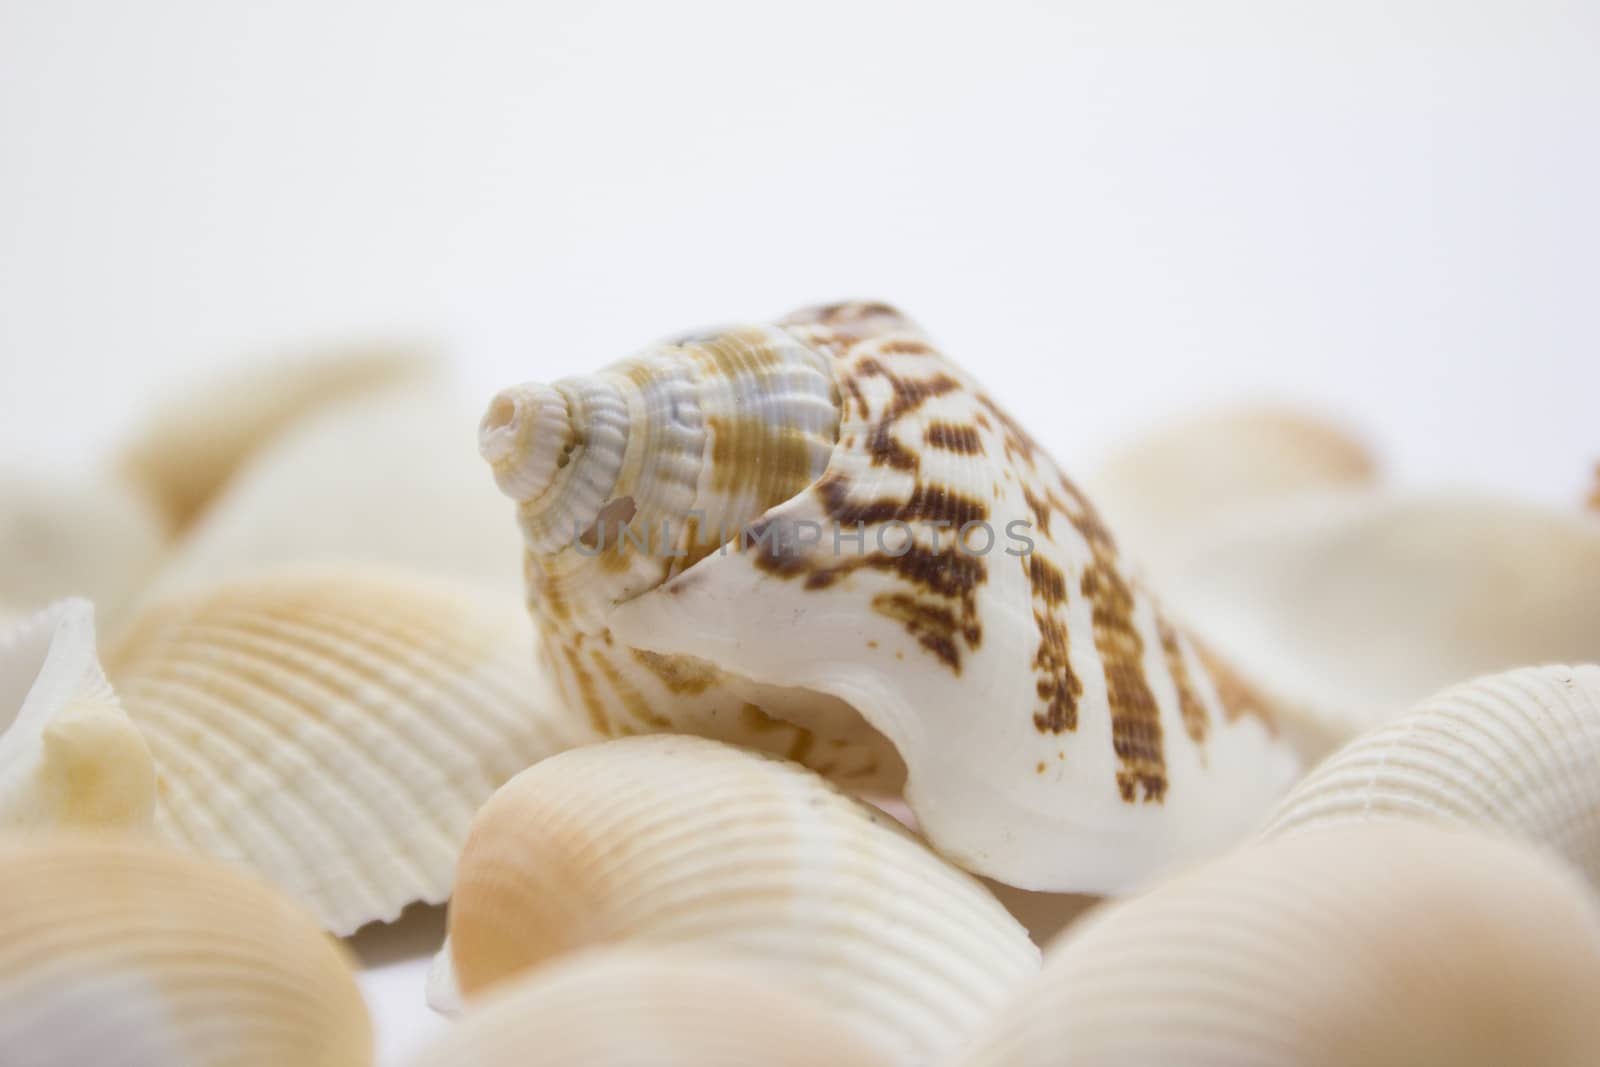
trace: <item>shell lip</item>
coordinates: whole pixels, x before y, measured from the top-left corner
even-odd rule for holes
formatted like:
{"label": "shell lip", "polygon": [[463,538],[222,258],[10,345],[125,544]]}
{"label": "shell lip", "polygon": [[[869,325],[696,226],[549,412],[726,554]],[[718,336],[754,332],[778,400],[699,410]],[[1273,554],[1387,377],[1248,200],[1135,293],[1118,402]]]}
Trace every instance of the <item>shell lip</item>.
{"label": "shell lip", "polygon": [[53,603],[15,626],[0,642],[0,764],[7,762],[7,750],[17,743],[18,727],[48,715],[68,697],[74,685],[93,665],[95,638],[93,605],[84,598],[70,598]]}

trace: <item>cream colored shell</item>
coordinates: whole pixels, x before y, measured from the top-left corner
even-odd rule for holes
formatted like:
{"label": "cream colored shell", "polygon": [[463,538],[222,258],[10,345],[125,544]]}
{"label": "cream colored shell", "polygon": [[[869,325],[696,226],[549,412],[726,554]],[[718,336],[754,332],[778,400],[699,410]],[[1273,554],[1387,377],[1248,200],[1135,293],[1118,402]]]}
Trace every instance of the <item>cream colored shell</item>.
{"label": "cream colored shell", "polygon": [[183,527],[200,515],[216,494],[250,456],[308,413],[367,391],[404,380],[426,379],[433,371],[429,361],[413,350],[375,346],[264,362],[215,374],[165,399],[152,409],[117,461],[122,474],[154,501],[174,530]]}
{"label": "cream colored shell", "polygon": [[371,1033],[365,1007],[346,956],[299,908],[261,885],[221,866],[141,841],[64,835],[0,841],[0,1059],[9,1067],[364,1067],[372,1062]]}
{"label": "cream colored shell", "polygon": [[109,674],[152,752],[160,781],[159,832],[174,842],[253,870],[307,905],[328,928],[342,935],[369,921],[393,919],[411,901],[442,902],[450,891],[455,862],[471,816],[499,785],[534,761],[592,736],[580,720],[566,713],[533,663],[534,634],[515,605],[448,583],[381,569],[301,567],[275,571],[174,600],[142,614],[105,657]]}
{"label": "cream colored shell", "polygon": [[784,989],[758,971],[734,961],[680,949],[673,951],[612,950],[586,953],[549,965],[486,996],[467,1018],[412,1062],[412,1067],[516,1067],[535,1062],[547,1067],[885,1067],[892,1061],[802,997]]}
{"label": "cream colored shell", "polygon": [[1301,708],[1317,755],[1458,681],[1534,663],[1600,661],[1600,524],[1583,515],[1471,493],[1436,493],[1406,496],[1351,492],[1310,497],[1209,538],[1166,577],[1172,605],[1253,682],[1277,696],[1281,704]]}
{"label": "cream colored shell", "polygon": [[1268,829],[1269,834],[1295,833],[1332,824],[1398,819],[1460,821],[1500,831],[1547,846],[1564,855],[1600,889],[1600,666],[1525,668],[1453,687],[1428,700],[1410,714],[1363,734],[1320,765],[1287,796]]}
{"label": "cream colored shell", "polygon": [[97,655],[93,605],[73,598],[59,602],[0,632],[0,828],[38,830],[77,826],[147,828],[151,823],[157,793],[151,754],[104,677]]}
{"label": "cream colored shell", "polygon": [[1038,965],[1038,953],[1023,930],[976,880],[942,862],[889,818],[837,792],[825,780],[797,765],[710,740],[671,735],[623,739],[561,753],[525,771],[496,794],[475,819],[462,857],[449,919],[453,958],[470,1017],[475,996],[525,971],[571,952],[601,946],[690,946],[734,955],[815,1000],[897,1062],[929,1062],[948,1051]]}
{"label": "cream colored shell", "polygon": [[1515,844],[1421,825],[1394,823],[1324,829],[1248,847],[1124,903],[1097,911],[1050,948],[1043,973],[990,1021],[968,1052],[952,1061],[959,1067],[1395,1067],[1501,1067],[1508,1064],[1589,1067],[1600,1040],[1600,904],[1579,876],[1553,856]]}
{"label": "cream colored shell", "polygon": [[1198,531],[1217,523],[1219,516],[1245,514],[1256,508],[1280,504],[1304,492],[1332,488],[1369,486],[1375,483],[1378,463],[1367,445],[1347,429],[1319,415],[1284,406],[1256,405],[1210,410],[1160,425],[1119,445],[1107,455],[1087,480],[1094,498],[1136,558],[1160,572],[1173,558],[1180,558]]}
{"label": "cream colored shell", "polygon": [[730,328],[685,338],[582,378],[515,387],[495,398],[479,442],[503,490],[519,502],[531,602],[565,693],[610,732],[689,731],[775,750],[840,779],[908,770],[904,793],[934,847],[963,867],[1027,889],[1115,892],[1226,846],[1255,828],[1298,771],[1298,760],[1261,716],[1268,709],[1168,621],[1129,570],[1096,510],[1033,438],[908,320],[879,304],[807,310],[773,325]]}
{"label": "cream colored shell", "polygon": [[59,599],[78,596],[94,601],[103,624],[114,623],[157,567],[168,542],[163,517],[140,493],[121,483],[67,471],[0,470],[0,604],[21,613],[38,610]]}

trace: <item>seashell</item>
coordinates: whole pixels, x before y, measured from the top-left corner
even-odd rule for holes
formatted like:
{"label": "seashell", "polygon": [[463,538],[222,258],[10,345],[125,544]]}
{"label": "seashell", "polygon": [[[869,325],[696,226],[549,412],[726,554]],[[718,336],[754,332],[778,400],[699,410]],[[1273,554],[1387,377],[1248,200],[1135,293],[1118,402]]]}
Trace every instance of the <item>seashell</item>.
{"label": "seashell", "polygon": [[1581,515],[1466,493],[1397,496],[1351,492],[1313,496],[1215,537],[1168,574],[1165,589],[1176,612],[1192,623],[1214,648],[1281,705],[1302,709],[1288,724],[1306,723],[1316,756],[1460,680],[1533,663],[1600,661],[1600,525]]}
{"label": "seashell", "polygon": [[502,596],[520,582],[520,548],[507,503],[482,477],[481,465],[471,447],[473,420],[451,391],[430,381],[371,390],[302,418],[244,462],[181,541],[153,583],[145,602],[152,603],[271,567],[307,563],[358,563],[390,566],[492,588]]}
{"label": "seashell", "polygon": [[1456,686],[1428,700],[1412,713],[1360,736],[1313,770],[1283,801],[1267,832],[1276,835],[1336,824],[1396,819],[1461,821],[1534,841],[1561,853],[1600,888],[1600,666],[1526,668]]}
{"label": "seashell", "polygon": [[880,305],[845,305],[800,313],[776,325],[735,328],[656,348],[586,378],[514,387],[495,397],[481,427],[480,448],[503,491],[518,501],[531,601],[563,691],[609,732],[689,731],[783,753],[838,779],[906,768],[905,796],[933,845],[959,865],[1025,889],[1108,893],[1225,846],[1253,829],[1298,772],[1297,757],[1262,718],[1267,709],[1221,676],[1130,575],[1096,510],[1034,440],[906,319]]}
{"label": "seashell", "polygon": [[687,946],[733,954],[820,1003],[897,1062],[925,1062],[946,1051],[1038,965],[1038,952],[1021,928],[976,880],[941,861],[890,818],[836,791],[826,780],[796,764],[697,737],[660,735],[623,739],[571,750],[537,764],[504,786],[476,816],[460,863],[448,924],[454,966],[471,1018],[475,996],[523,971],[572,951],[606,945]]}
{"label": "seashell", "polygon": [[395,382],[423,379],[434,372],[430,361],[417,352],[395,348],[375,347],[330,352],[305,358],[276,360],[228,371],[198,383],[158,405],[124,449],[117,463],[121,474],[155,503],[173,529],[180,529],[197,517],[245,460],[289,426],[316,409]]}
{"label": "seashell", "polygon": [[231,870],[139,841],[69,834],[0,843],[0,1058],[10,1067],[77,1067],[112,1063],[120,1067],[361,1067],[372,1062],[370,1023],[353,972],[342,950],[286,899]]}
{"label": "seashell", "polygon": [[392,920],[412,901],[440,902],[449,894],[455,862],[472,815],[500,784],[534,761],[592,736],[579,716],[567,715],[529,656],[534,634],[517,606],[456,585],[383,569],[302,567],[271,572],[183,597],[141,614],[106,656],[108,671],[153,755],[161,786],[156,829],[171,841],[250,869],[298,899],[331,930],[342,935],[372,920]]}
{"label": "seashell", "polygon": [[1285,407],[1263,405],[1220,409],[1192,416],[1131,439],[1111,452],[1087,481],[1094,499],[1122,540],[1142,563],[1161,569],[1169,560],[1180,558],[1198,530],[1213,524],[1219,514],[1233,515],[1319,489],[1367,487],[1375,484],[1378,464],[1367,445],[1343,427],[1314,414]]}
{"label": "seashell", "polygon": [[157,566],[168,541],[162,518],[146,500],[126,485],[64,473],[26,473],[14,470],[0,473],[0,602],[19,613],[30,613],[72,595],[93,600],[103,620],[116,618]]}
{"label": "seashell", "polygon": [[548,1067],[769,1067],[886,1067],[891,1061],[804,998],[762,980],[762,974],[725,959],[680,951],[588,951],[546,967],[491,994],[444,1037],[413,1061],[413,1067],[522,1067],[536,1048],[539,1063]]}
{"label": "seashell", "polygon": [[97,657],[93,606],[82,599],[63,600],[0,633],[0,825],[10,830],[80,826],[149,827],[155,802],[155,780],[150,752],[105,679]]}
{"label": "seashell", "polygon": [[1595,510],[1600,510],[1600,462],[1595,465],[1594,478],[1594,483],[1587,501],[1588,508]]}
{"label": "seashell", "polygon": [[1416,824],[1394,823],[1334,828],[1276,839],[1211,862],[1138,898],[1100,910],[1051,947],[1042,973],[992,1018],[956,1066],[1170,1067],[1488,1067],[1514,1063],[1556,1067],[1587,1067],[1600,1043],[1600,905],[1577,874],[1550,855],[1508,842]]}

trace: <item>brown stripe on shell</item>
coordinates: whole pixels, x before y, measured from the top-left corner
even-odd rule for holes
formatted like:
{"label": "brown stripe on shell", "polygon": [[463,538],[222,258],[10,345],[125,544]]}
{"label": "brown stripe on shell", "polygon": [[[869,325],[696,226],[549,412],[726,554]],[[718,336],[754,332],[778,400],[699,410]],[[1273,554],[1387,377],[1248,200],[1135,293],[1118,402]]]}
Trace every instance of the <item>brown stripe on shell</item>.
{"label": "brown stripe on shell", "polygon": [[633,658],[654,674],[670,692],[695,696],[708,690],[720,679],[720,673],[716,668],[692,657],[660,654],[642,649],[630,649]]}
{"label": "brown stripe on shell", "polygon": [[1200,641],[1191,636],[1190,641],[1198,657],[1213,681],[1226,720],[1232,722],[1246,716],[1258,719],[1270,733],[1277,734],[1277,724],[1269,702],[1233,670],[1231,666]]}
{"label": "brown stripe on shell", "polygon": [[981,436],[977,427],[957,424],[944,421],[935,421],[928,426],[924,433],[924,440],[930,447],[963,455],[983,454],[983,447]]}
{"label": "brown stripe on shell", "polygon": [[590,652],[590,657],[627,712],[642,725],[651,730],[663,730],[672,728],[672,723],[653,708],[647,698],[629,682],[603,649],[595,648]]}
{"label": "brown stripe on shell", "polygon": [[1059,733],[1076,729],[1082,684],[1070,664],[1068,630],[1060,614],[1067,597],[1067,582],[1062,572],[1039,556],[1037,550],[1028,556],[1019,558],[1036,600],[1043,602],[1043,608],[1035,607],[1033,614],[1040,640],[1031,664],[1037,676],[1036,691],[1044,706],[1034,714],[1035,727],[1041,732]]}
{"label": "brown stripe on shell", "polygon": [[1166,665],[1178,693],[1181,715],[1186,734],[1198,745],[1203,745],[1209,729],[1209,722],[1205,704],[1192,684],[1180,636],[1176,628],[1158,614],[1156,623]]}

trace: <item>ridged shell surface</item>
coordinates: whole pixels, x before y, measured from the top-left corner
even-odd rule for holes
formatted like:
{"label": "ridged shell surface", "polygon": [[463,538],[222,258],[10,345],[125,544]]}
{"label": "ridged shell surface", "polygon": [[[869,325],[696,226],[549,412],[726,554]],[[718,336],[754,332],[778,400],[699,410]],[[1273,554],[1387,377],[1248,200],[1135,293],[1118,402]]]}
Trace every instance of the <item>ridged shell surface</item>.
{"label": "ridged shell surface", "polygon": [[142,614],[106,656],[107,671],[153,754],[160,784],[157,829],[172,841],[248,868],[306,904],[329,929],[342,935],[371,920],[391,920],[412,901],[440,902],[448,895],[459,850],[472,814],[506,779],[546,755],[591,737],[579,718],[568,715],[533,662],[534,635],[517,606],[450,583],[379,569],[311,567],[274,571],[174,600]]}
{"label": "ridged shell surface", "polygon": [[1402,718],[1369,731],[1324,761],[1286,797],[1267,832],[1272,835],[1300,832],[1332,824],[1399,819],[1458,821],[1504,832],[1555,849],[1581,870],[1600,889],[1600,666],[1524,668],[1454,687],[1432,698]]}
{"label": "ridged shell surface", "polygon": [[213,375],[158,403],[119,456],[118,465],[125,478],[154,501],[173,529],[180,529],[201,514],[214,496],[251,455],[310,412],[369,390],[404,380],[425,378],[432,373],[431,363],[417,352],[391,347],[374,347],[269,361]]}
{"label": "ridged shell surface", "polygon": [[155,807],[156,785],[151,753],[105,678],[98,659],[93,606],[87,601],[69,598],[0,631],[0,827],[9,830],[44,830],[62,827],[149,828]]}
{"label": "ridged shell surface", "polygon": [[1247,526],[1219,531],[1168,574],[1165,588],[1175,609],[1256,685],[1305,713],[1333,745],[1404,711],[1442,689],[1466,679],[1532,664],[1600,661],[1600,525],[1587,516],[1477,494],[1444,492],[1409,496],[1350,491],[1303,498],[1271,514],[1254,513]]}
{"label": "ridged shell surface", "polygon": [[267,888],[219,865],[136,840],[63,836],[0,839],[0,1061],[11,1067],[364,1067],[372,1062],[371,1026],[354,975],[344,954],[303,911]]}
{"label": "ridged shell surface", "polygon": [[168,542],[164,521],[154,506],[134,489],[115,481],[74,473],[12,470],[0,472],[0,603],[22,613],[37,610],[68,596],[93,600],[104,622],[115,621],[156,569]]}
{"label": "ridged shell surface", "polygon": [[1366,444],[1345,428],[1321,416],[1287,407],[1251,406],[1208,411],[1156,427],[1121,444],[1105,457],[1087,480],[1094,499],[1140,562],[1160,570],[1175,557],[1180,558],[1198,531],[1214,524],[1220,515],[1234,515],[1320,489],[1374,485],[1378,464]]}
{"label": "ridged shell surface", "polygon": [[887,817],[841,794],[818,775],[798,765],[713,741],[684,735],[627,738],[565,752],[526,770],[496,794],[473,821],[449,915],[454,964],[471,1016],[474,998],[486,989],[569,952],[603,946],[686,946],[731,954],[825,1007],[898,1063],[927,1063],[948,1051],[1038,965],[1038,953],[1023,930],[976,880],[942,861]]}
{"label": "ridged shell surface", "polygon": [[481,464],[472,447],[473,419],[460,399],[443,383],[426,380],[367,388],[360,395],[327,402],[259,446],[239,466],[174,548],[142,602],[147,604],[273,566],[310,563],[382,565],[475,584],[509,597],[521,579],[520,546],[508,502],[482,478]]}
{"label": "ridged shell surface", "polygon": [[951,1062],[963,1067],[1501,1067],[1506,1064],[1587,1067],[1600,1044],[1600,904],[1577,873],[1548,853],[1512,843],[1417,824],[1393,823],[1327,829],[1253,845],[1182,876],[1141,897],[1098,911],[1049,948],[1043,973],[991,1020],[971,1049]]}
{"label": "ridged shell surface", "polygon": [[[1165,618],[1151,594],[1133,577],[1095,508],[1024,429],[905,318],[883,305],[851,304],[801,312],[773,326],[731,328],[681,340],[586,378],[506,390],[490,408],[480,443],[504,490],[519,501],[533,608],[546,630],[566,691],[612,733],[666,729],[698,732],[776,750],[838,778],[885,767],[885,739],[906,768],[905,795],[933,845],[963,867],[1027,889],[1114,892],[1228,845],[1256,827],[1300,769],[1294,752],[1274,733],[1263,702]],[[625,516],[667,526],[676,557],[635,551],[590,556],[584,538]]]}
{"label": "ridged shell surface", "polygon": [[485,997],[464,1020],[413,1062],[412,1067],[516,1067],[536,1061],[544,1067],[883,1067],[893,1062],[808,1000],[779,986],[758,971],[725,958],[683,951],[608,950],[582,954],[537,970]]}

